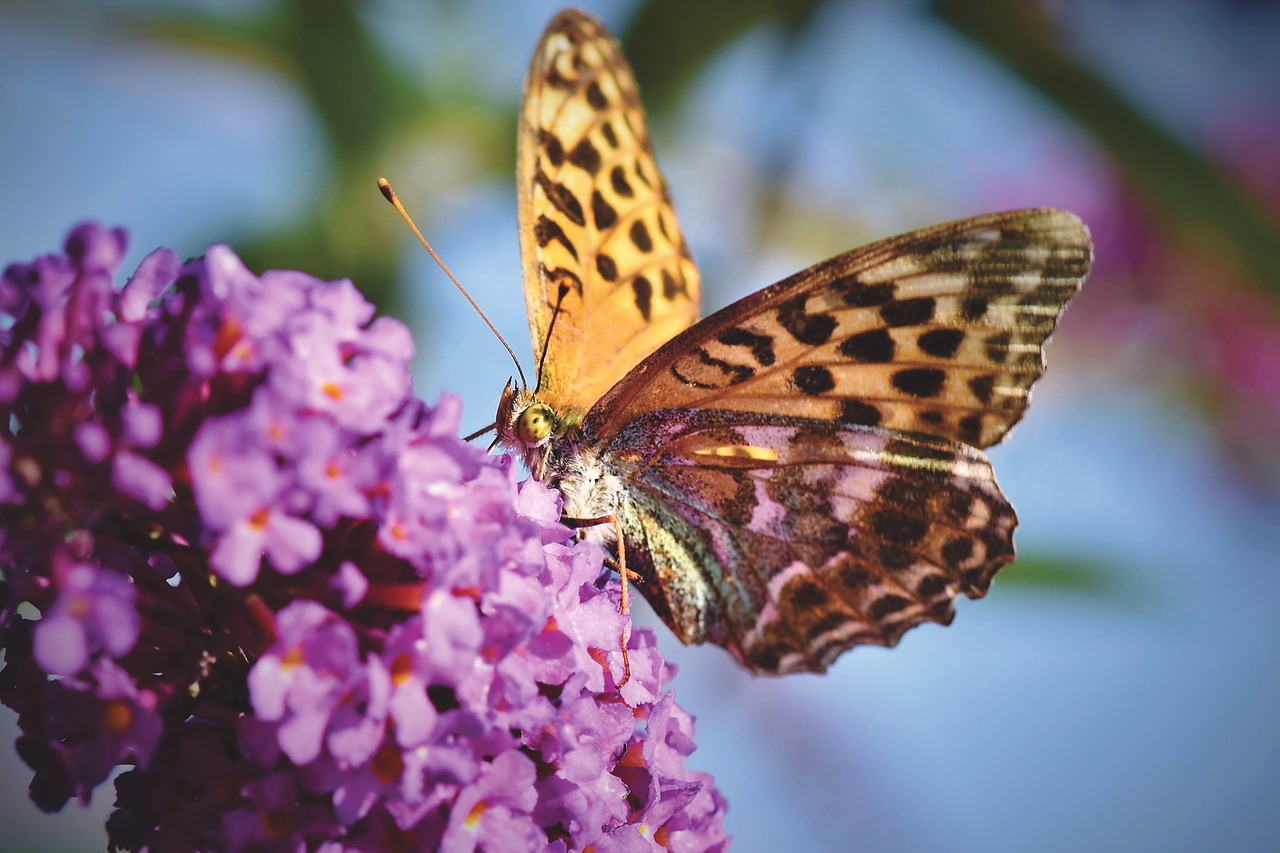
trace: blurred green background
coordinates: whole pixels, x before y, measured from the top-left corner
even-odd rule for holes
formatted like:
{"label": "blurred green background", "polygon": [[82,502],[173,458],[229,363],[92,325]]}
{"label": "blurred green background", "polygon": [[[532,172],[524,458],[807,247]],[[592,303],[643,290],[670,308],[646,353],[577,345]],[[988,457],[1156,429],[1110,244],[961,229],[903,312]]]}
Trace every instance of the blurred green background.
{"label": "blurred green background", "polygon": [[[622,37],[649,106],[659,158],[714,309],[807,265],[863,242],[947,219],[1026,204],[1069,207],[1090,222],[1098,249],[1095,273],[1063,322],[1029,416],[991,458],[1022,519],[1019,562],[1001,574],[986,602],[963,605],[952,628],[923,627],[894,651],[857,650],[822,678],[751,679],[717,649],[684,649],[658,624],[663,651],[682,667],[676,694],[699,721],[694,766],[713,772],[730,802],[728,825],[740,850],[1183,850],[1280,848],[1273,818],[1280,778],[1280,321],[1280,7],[1273,2],[1167,0],[860,2],[855,1],[583,2]],[[6,262],[57,249],[67,228],[86,217],[130,229],[128,269],[159,244],[193,256],[213,241],[229,243],[255,268],[284,267],[351,279],[416,333],[418,393],[430,400],[446,390],[464,397],[467,429],[485,424],[512,365],[375,191],[375,178],[387,175],[432,242],[529,365],[515,221],[514,117],[532,45],[558,6],[543,1],[27,2],[0,1],[0,255]],[[7,745],[0,748],[0,849],[101,849],[113,791],[99,790],[90,810],[41,817],[25,800],[29,773]]]}

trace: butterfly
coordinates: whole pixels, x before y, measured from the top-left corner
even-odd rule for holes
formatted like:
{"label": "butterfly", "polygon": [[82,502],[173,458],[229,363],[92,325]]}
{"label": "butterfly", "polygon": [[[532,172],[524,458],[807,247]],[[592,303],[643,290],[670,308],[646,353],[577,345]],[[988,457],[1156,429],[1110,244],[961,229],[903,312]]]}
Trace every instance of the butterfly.
{"label": "butterfly", "polygon": [[1032,208],[974,217],[883,240],[824,261],[699,320],[699,278],[655,160],[636,83],[617,41],[590,15],[570,9],[551,21],[535,51],[524,91],[518,137],[519,226],[530,333],[540,367],[537,388],[506,386],[496,415],[497,445],[520,454],[535,477],[560,490],[566,519],[588,520],[584,534],[617,553],[654,610],[683,642],[720,644],[753,673],[823,672],[840,653],[858,644],[895,645],[904,632],[922,622],[951,623],[957,596],[983,597],[998,569],[1012,560],[1016,517],[981,449],[1000,441],[1026,410],[1029,389],[1043,371],[1043,346],[1088,271],[1093,252],[1087,227],[1070,212]]}

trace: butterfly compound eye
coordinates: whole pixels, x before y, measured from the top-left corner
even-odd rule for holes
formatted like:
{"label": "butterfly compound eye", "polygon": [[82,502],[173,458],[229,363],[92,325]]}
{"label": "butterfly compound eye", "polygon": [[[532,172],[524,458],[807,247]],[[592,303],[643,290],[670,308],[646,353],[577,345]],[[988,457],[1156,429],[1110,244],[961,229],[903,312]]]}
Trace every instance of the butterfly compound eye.
{"label": "butterfly compound eye", "polygon": [[517,428],[520,439],[528,444],[537,444],[546,439],[553,429],[554,421],[554,413],[550,406],[540,403],[529,406],[521,413],[518,420]]}

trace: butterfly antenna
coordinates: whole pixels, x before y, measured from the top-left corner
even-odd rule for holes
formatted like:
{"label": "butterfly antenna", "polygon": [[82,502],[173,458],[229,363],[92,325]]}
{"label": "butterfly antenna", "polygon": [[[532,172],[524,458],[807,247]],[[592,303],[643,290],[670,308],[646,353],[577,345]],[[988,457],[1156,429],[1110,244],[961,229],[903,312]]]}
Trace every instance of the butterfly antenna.
{"label": "butterfly antenna", "polygon": [[[385,178],[378,178],[378,187],[385,198],[392,204],[409,226],[419,241],[476,312],[507,351],[515,365],[521,381],[521,387],[527,387],[527,382],[512,348],[483,311],[440,258],[421,233],[389,183]],[[483,434],[487,429],[477,434]]]}
{"label": "butterfly antenna", "polygon": [[556,304],[543,343],[542,351],[537,370],[537,384],[534,391],[535,396],[540,390],[544,374],[543,369],[547,358],[553,329],[562,307],[563,300],[569,290],[568,285],[561,283],[559,287]]}

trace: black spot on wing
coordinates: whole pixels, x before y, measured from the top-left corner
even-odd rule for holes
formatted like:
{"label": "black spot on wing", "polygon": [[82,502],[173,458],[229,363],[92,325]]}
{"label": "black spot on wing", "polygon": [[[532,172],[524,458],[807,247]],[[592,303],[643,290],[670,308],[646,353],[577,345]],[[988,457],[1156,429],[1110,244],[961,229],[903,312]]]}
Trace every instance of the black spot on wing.
{"label": "black spot on wing", "polygon": [[883,305],[893,299],[896,288],[892,282],[887,282],[871,285],[863,285],[858,282],[856,276],[852,275],[833,281],[831,286],[834,291],[838,293],[846,306],[851,307],[873,307]]}
{"label": "black spot on wing", "polygon": [[958,421],[958,437],[963,441],[970,444],[977,444],[981,437],[982,423],[982,416],[976,413],[967,415]]}
{"label": "black spot on wing", "polygon": [[619,146],[619,141],[611,122],[606,121],[601,124],[602,135],[611,148],[617,149]]}
{"label": "black spot on wing", "polygon": [[973,550],[973,541],[965,536],[956,536],[947,542],[941,550],[941,556],[948,566],[956,568],[971,557]]}
{"label": "black spot on wing", "polygon": [[972,296],[963,300],[961,304],[961,315],[963,319],[969,322],[974,322],[982,318],[985,314],[989,304],[986,298],[978,296]]}
{"label": "black spot on wing", "polygon": [[995,376],[991,374],[972,377],[968,382],[968,386],[976,398],[984,404],[989,404],[991,400],[994,386]]}
{"label": "black spot on wing", "polygon": [[790,604],[801,609],[811,609],[823,606],[829,601],[829,595],[816,578],[796,578],[785,586],[783,592]]}
{"label": "black spot on wing", "polygon": [[851,562],[841,567],[838,577],[842,585],[848,589],[854,591],[864,589],[876,583],[876,577],[870,570],[863,565]]}
{"label": "black spot on wing", "polygon": [[559,225],[550,219],[543,213],[534,225],[534,235],[539,246],[544,248],[550,243],[554,241],[562,244],[574,259],[578,259],[577,250]]}
{"label": "black spot on wing", "polygon": [[835,318],[826,314],[806,314],[806,296],[800,295],[781,305],[777,312],[777,320],[797,341],[814,346],[824,344],[829,340],[837,325]]}
{"label": "black spot on wing", "polygon": [[882,421],[882,414],[876,406],[857,400],[844,400],[839,420],[845,423],[869,426],[876,426]]}
{"label": "black spot on wing", "polygon": [[915,298],[888,302],[880,308],[880,315],[889,326],[913,326],[925,323],[932,319],[936,304],[934,299],[930,297]]}
{"label": "black spot on wing", "polygon": [[871,617],[877,621],[881,621],[901,611],[910,605],[910,599],[896,594],[888,594],[878,599],[872,603],[868,611]]}
{"label": "black spot on wing", "polygon": [[916,589],[917,594],[921,596],[923,599],[928,600],[946,593],[947,587],[949,583],[949,579],[946,575],[940,574],[930,574],[921,579]]}
{"label": "black spot on wing", "polygon": [[553,88],[565,90],[573,89],[576,85],[576,80],[565,77],[555,65],[551,63],[548,67],[544,77],[545,82]]}
{"label": "black spot on wing", "polygon": [[[725,385],[735,385],[752,378],[755,374],[755,369],[747,365],[735,364],[713,357],[704,348],[698,348],[696,352],[701,363],[719,370],[725,377]],[[685,381],[689,384],[704,388],[719,387],[714,385]]]}
{"label": "black spot on wing", "polygon": [[949,358],[954,355],[965,338],[965,333],[962,329],[934,329],[921,334],[917,340],[918,345],[922,351],[931,356],[938,358]]}
{"label": "black spot on wing", "polygon": [[588,138],[583,137],[568,155],[568,162],[593,175],[601,168],[601,158],[598,151]]}
{"label": "black spot on wing", "polygon": [[593,191],[591,203],[592,213],[596,227],[602,230],[607,229],[616,223],[618,217],[614,208],[606,200],[598,189]]}
{"label": "black spot on wing", "polygon": [[563,146],[558,137],[544,129],[539,129],[539,143],[542,150],[551,166],[558,167],[564,163],[565,153]]}
{"label": "black spot on wing", "polygon": [[586,225],[582,207],[577,198],[562,184],[553,182],[545,175],[540,172],[535,180],[542,189],[554,208],[576,225],[581,226]]}
{"label": "black spot on wing", "polygon": [[876,537],[898,546],[911,546],[919,542],[928,531],[928,524],[922,519],[905,514],[901,506],[894,505],[882,507],[871,512],[868,519],[869,530]]}
{"label": "black spot on wing", "polygon": [[1009,348],[1012,341],[1012,334],[1007,331],[1001,331],[986,338],[983,342],[987,358],[994,364],[1004,364],[1010,355]]}
{"label": "black spot on wing", "polygon": [[616,281],[617,273],[616,263],[610,255],[599,253],[596,258],[596,264],[598,272],[605,281]]}
{"label": "black spot on wing", "polygon": [[886,363],[893,360],[895,352],[894,342],[887,329],[874,329],[848,337],[838,345],[838,351],[847,358],[864,363]]}
{"label": "black spot on wing", "polygon": [[585,94],[588,102],[595,110],[602,110],[606,108],[609,103],[597,81],[593,81],[586,87]]}
{"label": "black spot on wing", "polygon": [[653,247],[652,239],[647,227],[642,219],[636,219],[629,230],[629,237],[634,246],[640,251],[646,253],[652,251]]}
{"label": "black spot on wing", "polygon": [[910,368],[897,371],[893,375],[891,380],[894,387],[903,392],[919,398],[932,398],[940,392],[945,382],[946,375],[942,370],[933,368]]}
{"label": "black spot on wing", "polygon": [[627,179],[625,172],[622,166],[615,166],[610,173],[610,183],[615,193],[622,197],[629,198],[634,197],[634,191]]}
{"label": "black spot on wing", "polygon": [[[759,334],[743,328],[732,327],[722,331],[717,337],[718,341],[727,346],[740,346],[748,348],[756,362],[764,366],[770,366],[774,364],[776,358],[773,346],[773,339],[767,335]],[[664,272],[664,284],[667,277]]]}
{"label": "black spot on wing", "polygon": [[766,642],[756,642],[749,650],[747,656],[750,666],[762,672],[776,673],[781,665],[781,650],[770,645]]}
{"label": "black spot on wing", "polygon": [[642,275],[637,275],[632,281],[632,287],[636,306],[646,322],[650,320],[651,314],[653,287],[647,278]]}
{"label": "black spot on wing", "polygon": [[665,267],[662,271],[662,281],[664,297],[669,300],[674,298],[678,295],[687,294],[687,286],[683,281],[678,281]]}
{"label": "black spot on wing", "polygon": [[822,365],[805,365],[795,369],[793,376],[793,381],[799,391],[810,396],[817,396],[832,390],[835,386],[835,382],[830,370]]}

